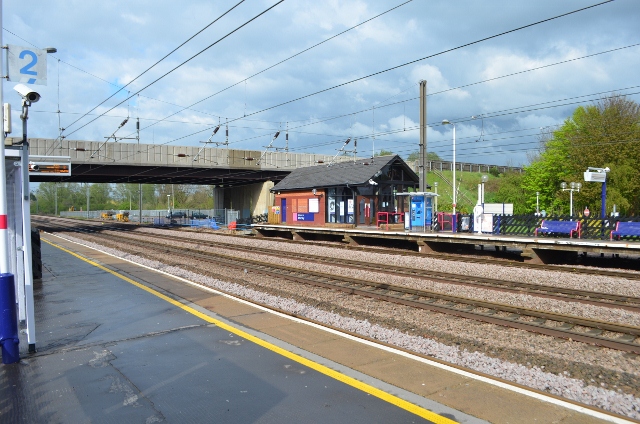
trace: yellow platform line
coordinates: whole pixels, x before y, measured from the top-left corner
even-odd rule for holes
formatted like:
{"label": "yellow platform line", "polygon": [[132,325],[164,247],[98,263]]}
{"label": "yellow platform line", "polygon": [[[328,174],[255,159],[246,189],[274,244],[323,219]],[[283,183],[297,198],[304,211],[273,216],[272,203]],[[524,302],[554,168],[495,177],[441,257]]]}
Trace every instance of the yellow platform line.
{"label": "yellow platform line", "polygon": [[85,262],[90,264],[162,299],[207,322],[215,325],[251,342],[341,382],[378,398],[416,415],[438,424],[455,424],[456,422],[390,394],[384,391],[320,364],[261,339],[246,332],[207,315],[193,308],[183,304],[159,292],[76,253],[45,239],[41,239],[47,243]]}

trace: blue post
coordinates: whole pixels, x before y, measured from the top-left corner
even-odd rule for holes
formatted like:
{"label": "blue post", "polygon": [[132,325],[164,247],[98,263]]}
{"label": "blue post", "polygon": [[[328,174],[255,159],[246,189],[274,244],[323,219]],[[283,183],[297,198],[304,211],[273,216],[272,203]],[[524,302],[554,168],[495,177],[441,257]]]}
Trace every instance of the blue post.
{"label": "blue post", "polygon": [[601,202],[601,219],[605,219],[606,214],[605,210],[606,204],[606,180],[605,180],[602,185]]}
{"label": "blue post", "polygon": [[19,344],[18,327],[14,278],[13,274],[3,272],[0,276],[0,341],[3,364],[11,364],[19,361]]}

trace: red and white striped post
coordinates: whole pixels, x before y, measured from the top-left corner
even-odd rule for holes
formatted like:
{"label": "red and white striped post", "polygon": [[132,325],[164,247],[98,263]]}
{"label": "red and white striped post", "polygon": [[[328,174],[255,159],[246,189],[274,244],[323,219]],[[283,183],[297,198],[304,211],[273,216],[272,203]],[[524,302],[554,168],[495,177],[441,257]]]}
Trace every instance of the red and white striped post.
{"label": "red and white striped post", "polygon": [[[3,363],[7,364],[19,361],[19,342],[14,280],[14,276],[10,272],[9,258],[7,202],[4,127],[0,131],[0,341]],[[3,95],[2,82],[0,82],[0,115],[4,120]],[[4,69],[3,58],[4,54],[0,54],[0,69]],[[0,25],[2,22],[2,0],[0,0]],[[0,47],[2,44],[2,31],[0,31]]]}

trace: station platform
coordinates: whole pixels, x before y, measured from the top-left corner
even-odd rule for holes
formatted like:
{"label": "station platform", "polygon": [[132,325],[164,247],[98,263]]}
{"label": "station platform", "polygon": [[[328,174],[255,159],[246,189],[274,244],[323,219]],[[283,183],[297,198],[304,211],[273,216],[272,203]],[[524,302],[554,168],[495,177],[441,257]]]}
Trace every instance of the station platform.
{"label": "station platform", "polygon": [[640,242],[624,240],[603,240],[540,236],[536,237],[501,235],[489,233],[457,232],[436,232],[413,230],[384,229],[386,227],[360,226],[354,228],[326,227],[319,227],[279,224],[253,224],[252,229],[258,237],[281,237],[296,240],[324,240],[341,241],[354,245],[379,245],[380,241],[418,245],[416,250],[426,254],[464,248],[472,249],[476,246],[480,246],[484,249],[507,250],[517,250],[525,260],[535,263],[546,263],[569,262],[580,254],[623,255],[640,257]]}
{"label": "station platform", "polygon": [[223,294],[49,234],[42,234],[43,279],[35,284],[36,330],[36,353],[29,355],[25,338],[21,336],[21,362],[0,367],[0,421],[39,423],[126,422],[307,423],[423,423],[529,423],[560,422],[564,424],[606,422],[601,414],[510,389],[460,373],[455,373],[423,360],[312,325],[233,299]]}

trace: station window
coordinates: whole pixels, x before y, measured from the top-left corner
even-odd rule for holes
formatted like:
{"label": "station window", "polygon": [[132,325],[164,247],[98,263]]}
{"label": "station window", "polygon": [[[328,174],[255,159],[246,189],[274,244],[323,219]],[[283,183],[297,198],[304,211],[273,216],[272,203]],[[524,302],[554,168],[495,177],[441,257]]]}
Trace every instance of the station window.
{"label": "station window", "polygon": [[327,201],[326,210],[327,215],[326,219],[328,223],[355,223],[355,203],[353,190],[345,187],[341,187],[337,188],[331,188],[327,190]]}

